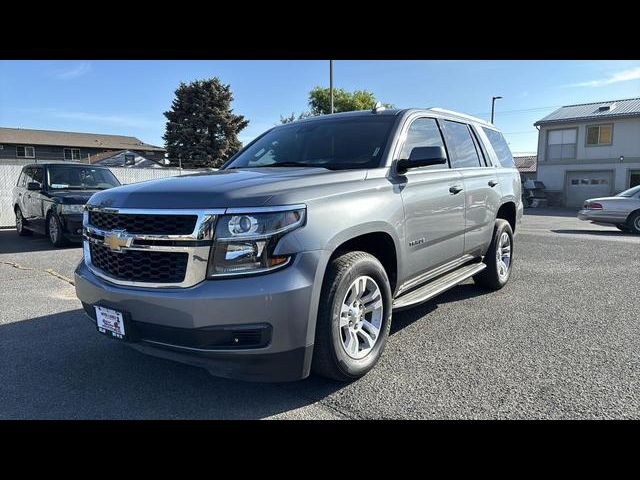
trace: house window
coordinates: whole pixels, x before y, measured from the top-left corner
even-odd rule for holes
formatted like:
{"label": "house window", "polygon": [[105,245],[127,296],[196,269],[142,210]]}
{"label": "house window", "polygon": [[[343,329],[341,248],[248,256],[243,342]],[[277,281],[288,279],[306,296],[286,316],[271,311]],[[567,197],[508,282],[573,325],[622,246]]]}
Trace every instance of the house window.
{"label": "house window", "polygon": [[16,149],[16,156],[20,158],[35,158],[35,150],[33,146],[17,146]]}
{"label": "house window", "polygon": [[554,130],[549,130],[547,137],[548,141],[547,148],[547,160],[559,160],[576,159],[577,129],[573,128],[574,129]]}
{"label": "house window", "polygon": [[80,160],[80,149],[66,148],[64,150],[64,160],[70,160],[68,161],[75,160]]}
{"label": "house window", "polygon": [[613,124],[606,124],[604,125],[593,125],[587,127],[587,146],[608,145],[612,145],[612,134]]}

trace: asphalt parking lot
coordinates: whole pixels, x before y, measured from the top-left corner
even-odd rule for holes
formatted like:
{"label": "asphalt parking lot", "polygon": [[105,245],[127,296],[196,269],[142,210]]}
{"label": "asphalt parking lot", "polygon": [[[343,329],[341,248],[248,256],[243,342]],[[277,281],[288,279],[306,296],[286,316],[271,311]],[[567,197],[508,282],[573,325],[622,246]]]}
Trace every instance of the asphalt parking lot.
{"label": "asphalt parking lot", "polygon": [[291,384],[253,384],[211,377],[205,370],[149,357],[98,334],[82,312],[70,280],[82,254],[80,248],[52,249],[44,237],[19,238],[13,230],[0,230],[0,419],[96,419],[117,418],[138,419],[371,418],[446,419],[474,418],[640,418],[640,237],[576,220],[575,213],[558,210],[529,210],[516,236],[514,272],[509,285],[499,292],[486,292],[468,282],[419,307],[394,315],[392,334],[379,366],[363,379],[345,386],[314,377]]}

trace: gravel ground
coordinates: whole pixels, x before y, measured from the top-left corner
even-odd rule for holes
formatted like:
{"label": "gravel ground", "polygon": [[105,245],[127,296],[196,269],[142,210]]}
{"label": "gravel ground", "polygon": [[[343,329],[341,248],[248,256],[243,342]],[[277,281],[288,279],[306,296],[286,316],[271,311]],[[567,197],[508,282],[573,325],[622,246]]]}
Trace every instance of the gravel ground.
{"label": "gravel ground", "polygon": [[638,291],[640,272],[639,237],[576,220],[574,212],[530,209],[517,233],[514,271],[509,285],[499,292],[488,293],[468,282],[423,305],[394,315],[391,337],[379,366],[363,379],[345,386],[314,377],[293,384],[251,384],[212,377],[203,370],[143,355],[121,344],[98,335],[82,313],[72,285],[68,282],[82,254],[79,248],[51,249],[43,237],[19,238],[13,230],[0,231],[0,418],[276,418],[280,419],[379,418],[455,419],[463,418],[640,418],[640,324]]}

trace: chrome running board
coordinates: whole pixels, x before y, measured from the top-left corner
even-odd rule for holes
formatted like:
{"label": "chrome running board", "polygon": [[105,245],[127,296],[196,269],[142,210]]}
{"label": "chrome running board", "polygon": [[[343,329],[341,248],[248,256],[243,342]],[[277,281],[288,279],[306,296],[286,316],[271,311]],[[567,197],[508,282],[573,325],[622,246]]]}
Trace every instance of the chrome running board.
{"label": "chrome running board", "polygon": [[401,309],[422,303],[455,286],[480,272],[486,268],[486,264],[482,263],[472,263],[455,270],[440,277],[430,282],[425,285],[396,298],[393,303],[393,309]]}

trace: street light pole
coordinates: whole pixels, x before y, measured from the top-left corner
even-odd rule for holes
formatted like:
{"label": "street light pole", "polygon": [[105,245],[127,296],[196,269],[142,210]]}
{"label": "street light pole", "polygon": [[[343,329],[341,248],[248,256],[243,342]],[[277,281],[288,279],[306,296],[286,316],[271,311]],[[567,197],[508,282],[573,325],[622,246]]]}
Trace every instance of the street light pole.
{"label": "street light pole", "polygon": [[330,60],[330,114],[334,113],[334,105],[333,86],[333,60]]}
{"label": "street light pole", "polygon": [[492,101],[491,118],[491,122],[493,125],[494,121],[495,102],[497,99],[501,99],[504,97],[498,96],[494,96],[493,98],[492,96]]}

